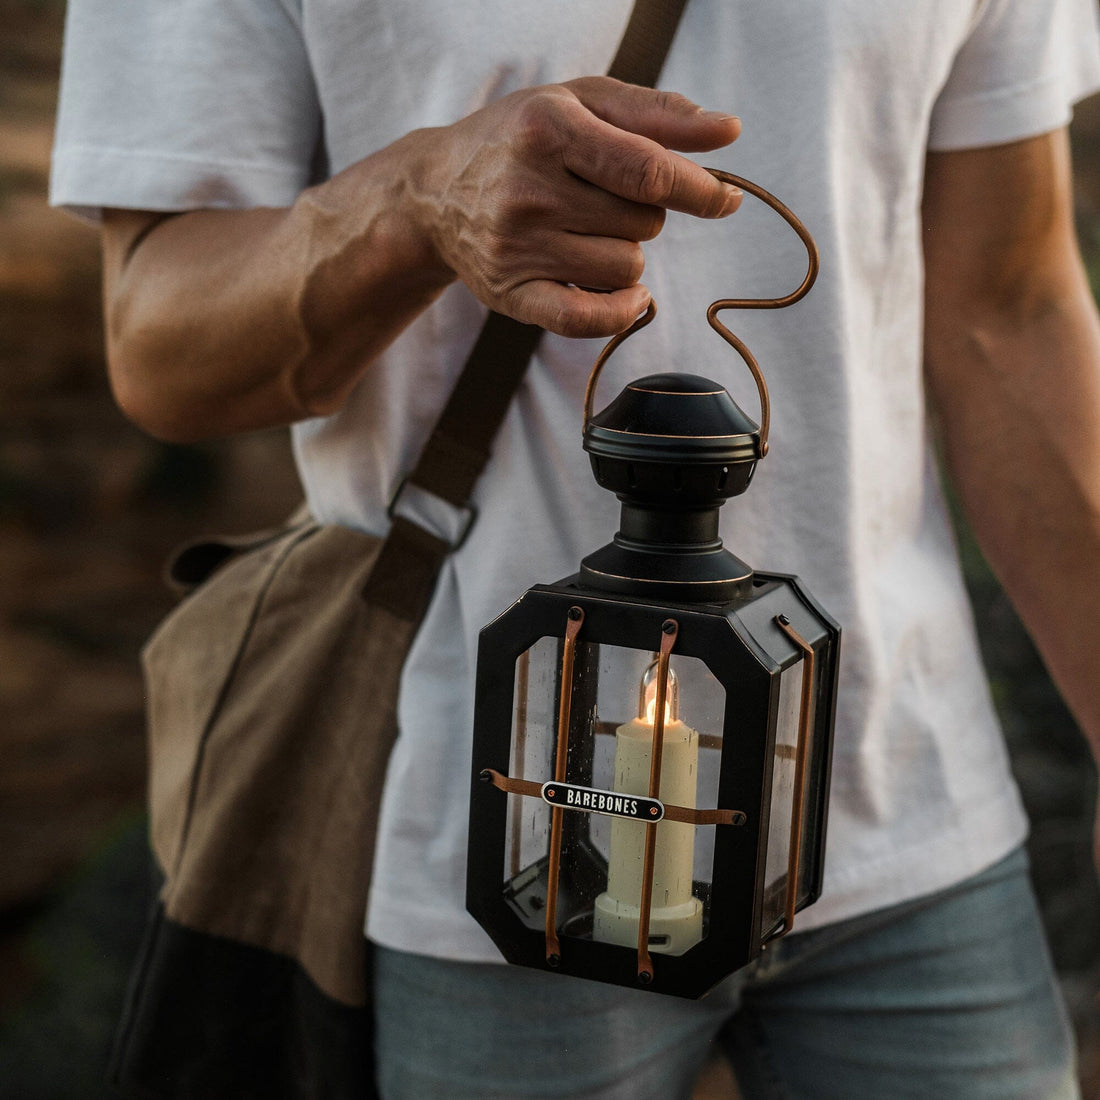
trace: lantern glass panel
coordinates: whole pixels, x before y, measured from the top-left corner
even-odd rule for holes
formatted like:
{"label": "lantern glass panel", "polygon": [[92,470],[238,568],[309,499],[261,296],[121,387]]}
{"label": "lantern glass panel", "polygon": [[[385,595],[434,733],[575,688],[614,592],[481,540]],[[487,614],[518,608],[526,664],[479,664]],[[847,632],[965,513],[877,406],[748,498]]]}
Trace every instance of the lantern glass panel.
{"label": "lantern glass panel", "polygon": [[[654,652],[579,640],[574,654],[566,783],[608,796],[648,796],[656,678]],[[647,822],[604,812],[563,810],[557,928],[566,935],[637,948]],[[673,654],[667,691],[659,798],[663,804],[702,809],[716,809],[726,692],[701,660]],[[651,951],[680,955],[706,936],[714,858],[714,826],[662,820],[657,823],[649,942]],[[562,639],[544,637],[517,658],[509,775],[540,785],[554,778],[561,685]],[[510,906],[531,929],[543,927],[551,845],[552,808],[539,796],[509,793],[503,886]]]}
{"label": "lantern glass panel", "polygon": [[[791,849],[803,666],[800,660],[783,670],[780,677],[779,698],[771,787],[771,797],[764,884],[764,903],[761,911],[760,934],[765,938],[778,928],[784,919],[789,859]],[[806,889],[805,879],[809,865],[808,854],[812,849],[803,840],[797,872],[800,898]],[[802,820],[806,819],[806,805],[811,787],[806,783],[801,811]]]}

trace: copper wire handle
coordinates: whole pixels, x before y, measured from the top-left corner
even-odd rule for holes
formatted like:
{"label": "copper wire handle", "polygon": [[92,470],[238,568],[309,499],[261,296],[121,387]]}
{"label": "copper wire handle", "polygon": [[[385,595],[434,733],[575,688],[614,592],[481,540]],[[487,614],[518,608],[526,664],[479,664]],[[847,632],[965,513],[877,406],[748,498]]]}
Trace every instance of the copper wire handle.
{"label": "copper wire handle", "polygon": [[[743,341],[718,319],[717,313],[729,309],[780,309],[793,304],[806,295],[816,280],[819,269],[819,254],[812,235],[796,215],[784,204],[767,190],[744,178],[718,169],[706,168],[708,172],[722,182],[736,186],[756,197],[777,212],[793,229],[805,246],[808,254],[807,274],[796,290],[782,297],[768,298],[719,299],[708,307],[706,316],[711,327],[736,350],[748,367],[756,383],[761,404],[760,457],[767,455],[770,424],[770,403],[766,382],[755,358]],[[591,419],[597,381],[607,360],[625,339],[650,323],[656,315],[656,306],[652,298],[646,311],[625,330],[612,338],[600,352],[588,380],[584,402],[583,429]]]}
{"label": "copper wire handle", "polygon": [[650,323],[655,317],[657,310],[655,301],[651,298],[645,312],[640,316],[626,329],[611,338],[598,355],[587,382],[584,403],[582,430],[586,429],[592,417],[592,410],[597,382],[605,364],[615,350],[630,336]]}

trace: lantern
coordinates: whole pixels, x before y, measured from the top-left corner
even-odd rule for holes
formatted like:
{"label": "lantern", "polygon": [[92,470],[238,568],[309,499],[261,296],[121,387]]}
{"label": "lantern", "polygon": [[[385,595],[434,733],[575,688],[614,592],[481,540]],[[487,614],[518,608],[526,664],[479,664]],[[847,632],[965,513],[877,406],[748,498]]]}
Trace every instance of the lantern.
{"label": "lantern", "polygon": [[800,234],[811,258],[804,284],[784,299],[715,301],[708,312],[709,323],[741,354],[757,382],[763,418],[757,426],[721,386],[692,374],[663,373],[632,382],[601,414],[592,416],[596,381],[607,359],[625,338],[651,320],[655,308],[608,344],[595,365],[586,395],[584,441],[597,482],[621,501],[620,527],[612,542],[583,559],[578,573],[554,584],[535,586],[481,632],[478,650],[466,906],[511,963],[696,998],[792,929],[795,913],[818,897],[821,886],[840,629],[795,577],[753,570],[724,548],[718,534],[719,509],[727,498],[743,493],[767,447],[769,405],[766,385],[751,352],[716,317],[723,308],[787,306],[807,293],[817,273],[816,250],[808,233],[786,207],[751,182],[714,172],[772,205]]}

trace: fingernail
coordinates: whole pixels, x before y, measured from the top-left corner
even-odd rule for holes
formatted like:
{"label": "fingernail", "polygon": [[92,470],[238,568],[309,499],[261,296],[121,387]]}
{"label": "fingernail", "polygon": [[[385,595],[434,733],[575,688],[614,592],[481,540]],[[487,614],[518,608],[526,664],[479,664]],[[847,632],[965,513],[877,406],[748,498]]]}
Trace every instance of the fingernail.
{"label": "fingernail", "polygon": [[743,191],[739,188],[735,186],[726,184],[725,188],[727,192],[722,211],[723,214],[733,213],[739,206],[743,197]]}
{"label": "fingernail", "polygon": [[719,111],[708,111],[703,112],[707,117],[716,121],[725,122],[735,122],[740,124],[741,120],[738,116]]}

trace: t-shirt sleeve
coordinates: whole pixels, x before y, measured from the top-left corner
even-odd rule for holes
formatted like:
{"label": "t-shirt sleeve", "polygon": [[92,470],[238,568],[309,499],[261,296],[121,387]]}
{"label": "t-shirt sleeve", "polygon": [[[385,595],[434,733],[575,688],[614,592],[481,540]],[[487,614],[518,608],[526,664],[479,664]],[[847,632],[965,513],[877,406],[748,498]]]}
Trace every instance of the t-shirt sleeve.
{"label": "t-shirt sleeve", "polygon": [[1074,103],[1100,88],[1100,41],[1095,0],[978,0],[969,34],[958,53],[948,79],[937,98],[931,121],[929,149],[944,150],[998,144],[1034,136],[1063,126],[1069,121]]}
{"label": "t-shirt sleeve", "polygon": [[174,211],[212,207],[287,206],[312,179],[320,137],[320,117],[315,86],[293,0],[70,0],[67,14],[60,95],[50,181],[50,202],[94,221],[104,207]]}

